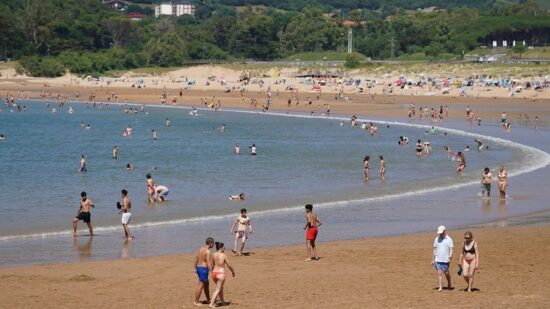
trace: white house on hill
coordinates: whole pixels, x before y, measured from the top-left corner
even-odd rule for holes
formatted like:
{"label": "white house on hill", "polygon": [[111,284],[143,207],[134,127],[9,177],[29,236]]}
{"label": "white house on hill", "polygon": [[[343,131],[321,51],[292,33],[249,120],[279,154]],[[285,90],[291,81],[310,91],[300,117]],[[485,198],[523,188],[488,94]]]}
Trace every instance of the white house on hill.
{"label": "white house on hill", "polygon": [[166,2],[160,3],[155,5],[155,17],[159,18],[158,17],[162,15],[169,15],[177,17],[182,15],[186,15],[195,16],[195,5],[188,1],[174,0],[176,1]]}

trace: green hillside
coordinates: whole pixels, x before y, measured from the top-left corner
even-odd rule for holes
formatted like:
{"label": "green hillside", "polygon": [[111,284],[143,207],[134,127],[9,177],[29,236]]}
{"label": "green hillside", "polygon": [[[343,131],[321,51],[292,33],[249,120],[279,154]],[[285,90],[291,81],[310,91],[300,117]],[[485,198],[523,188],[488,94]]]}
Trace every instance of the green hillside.
{"label": "green hillside", "polygon": [[[100,0],[3,0],[0,4],[0,60],[18,60],[19,70],[35,76],[59,76],[68,71],[78,74],[99,74],[112,70],[123,70],[141,67],[167,67],[180,66],[193,61],[252,59],[265,61],[283,59],[346,59],[348,27],[353,27],[354,50],[362,55],[354,58],[369,57],[373,59],[452,59],[495,40],[524,41],[531,45],[540,46],[547,44],[550,27],[550,13],[532,0],[524,1],[520,4],[505,0],[437,0],[398,1],[394,0],[306,0],[302,1],[226,0],[196,1],[196,15],[153,17],[153,0],[132,1],[127,10],[119,11],[110,9]],[[419,12],[416,8],[437,4],[444,9]],[[145,18],[140,21],[131,20],[126,14],[137,11]]]}

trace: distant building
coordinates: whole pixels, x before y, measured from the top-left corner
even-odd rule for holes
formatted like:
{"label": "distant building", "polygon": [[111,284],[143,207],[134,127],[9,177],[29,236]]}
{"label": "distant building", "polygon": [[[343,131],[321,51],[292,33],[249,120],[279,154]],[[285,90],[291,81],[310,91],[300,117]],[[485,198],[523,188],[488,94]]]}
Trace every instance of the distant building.
{"label": "distant building", "polygon": [[140,21],[146,18],[146,16],[142,14],[135,12],[131,12],[126,15],[130,20],[135,21]]}
{"label": "distant building", "polygon": [[129,5],[130,4],[126,1],[116,0],[103,0],[103,4],[107,5],[109,8],[119,10],[126,10]]}
{"label": "distant building", "polygon": [[155,5],[155,17],[159,18],[158,17],[162,15],[168,15],[178,17],[182,15],[186,15],[195,16],[195,5],[187,1],[175,0],[173,1],[160,3]]}
{"label": "distant building", "polygon": [[365,25],[366,23],[366,21],[360,21],[358,24],[356,21],[350,20],[345,20],[341,22],[342,25],[350,27],[350,26],[353,27],[359,25],[357,24]]}
{"label": "distant building", "polygon": [[328,13],[323,13],[323,17],[332,18],[337,18],[339,17],[338,14],[330,12]]}
{"label": "distant building", "polygon": [[434,7],[436,6],[433,6],[422,9],[417,9],[418,12],[423,13],[435,13],[446,12],[446,10],[442,8]]}

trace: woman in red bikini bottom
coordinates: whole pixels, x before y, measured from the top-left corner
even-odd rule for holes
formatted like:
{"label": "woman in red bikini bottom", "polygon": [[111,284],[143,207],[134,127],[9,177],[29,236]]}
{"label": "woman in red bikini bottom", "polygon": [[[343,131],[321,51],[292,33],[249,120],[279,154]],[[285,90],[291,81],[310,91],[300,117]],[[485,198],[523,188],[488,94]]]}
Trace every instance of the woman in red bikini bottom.
{"label": "woman in red bikini bottom", "polygon": [[216,289],[211,299],[210,308],[216,307],[216,300],[218,296],[222,306],[224,303],[224,296],[223,291],[225,280],[225,266],[227,266],[231,272],[233,277],[235,276],[235,271],[230,265],[226,256],[224,244],[217,241],[215,244],[217,252],[212,255],[212,279],[216,285]]}

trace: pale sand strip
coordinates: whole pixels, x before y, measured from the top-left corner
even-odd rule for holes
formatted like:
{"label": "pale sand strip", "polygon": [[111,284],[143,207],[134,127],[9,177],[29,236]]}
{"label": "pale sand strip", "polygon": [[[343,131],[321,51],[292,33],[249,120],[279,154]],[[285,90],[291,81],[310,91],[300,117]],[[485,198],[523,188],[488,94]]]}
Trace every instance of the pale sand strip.
{"label": "pale sand strip", "polygon": [[[449,117],[456,119],[465,119],[465,107],[470,106],[476,117],[480,116],[484,122],[491,121],[499,121],[501,111],[506,111],[513,124],[518,116],[528,113],[532,121],[537,114],[540,119],[541,124],[550,120],[550,99],[530,99],[502,97],[496,99],[488,98],[462,97],[454,95],[448,96],[414,96],[406,95],[400,96],[357,94],[347,94],[352,101],[334,100],[334,93],[322,93],[318,102],[314,93],[298,93],[300,100],[298,107],[294,99],[290,108],[287,107],[287,101],[290,96],[288,92],[273,93],[273,103],[270,110],[297,112],[309,112],[314,111],[316,115],[321,113],[323,104],[330,104],[332,114],[350,115],[402,117],[403,121],[407,119],[407,111],[409,103],[415,103],[417,110],[421,106],[427,106],[437,108],[441,105],[450,107]],[[117,93],[119,102],[156,104],[160,104],[160,96],[164,90],[150,88],[140,89],[116,87],[82,86],[52,84],[46,88],[36,83],[0,83],[0,95],[4,96],[8,93],[16,95],[19,90],[31,98],[39,98],[40,92],[45,89],[49,90],[54,97],[58,94],[66,96],[71,100],[75,100],[75,93],[80,92],[80,101],[86,101],[90,93],[95,92],[97,102],[107,101],[108,93]],[[222,108],[242,108],[251,109],[250,99],[255,97],[258,101],[257,109],[261,112],[261,106],[266,100],[265,90],[246,91],[243,99],[239,92],[226,93],[221,90],[183,90],[183,97],[179,97],[179,89],[171,88],[169,84],[167,90],[172,94],[167,98],[169,106],[173,95],[177,95],[177,105],[183,105],[201,107],[201,98],[222,102]],[[313,100],[312,105],[305,105],[308,96]],[[550,89],[544,92],[550,94]]]}

